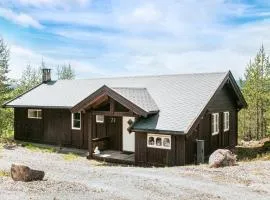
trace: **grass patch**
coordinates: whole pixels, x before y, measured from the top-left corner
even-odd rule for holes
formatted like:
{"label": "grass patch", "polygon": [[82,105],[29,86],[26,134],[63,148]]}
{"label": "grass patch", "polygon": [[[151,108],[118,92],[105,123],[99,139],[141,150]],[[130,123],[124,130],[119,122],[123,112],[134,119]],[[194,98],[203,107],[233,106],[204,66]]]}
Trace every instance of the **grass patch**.
{"label": "grass patch", "polygon": [[0,137],[0,144],[8,144],[15,143],[14,139],[12,138],[4,137]]}
{"label": "grass patch", "polygon": [[71,161],[77,159],[78,159],[79,155],[72,153],[67,153],[69,154],[64,154],[63,156],[64,160]]}
{"label": "grass patch", "polygon": [[9,171],[1,170],[0,171],[0,177],[9,177],[10,176],[10,172]]}
{"label": "grass patch", "polygon": [[56,152],[56,149],[52,147],[48,147],[42,146],[36,144],[28,143],[24,143],[23,146],[31,151],[38,151],[50,153]]}
{"label": "grass patch", "polygon": [[257,160],[261,160],[265,161],[270,160],[270,152],[266,152],[266,153],[259,154],[256,159]]}
{"label": "grass patch", "polygon": [[236,147],[237,160],[242,161],[262,160],[270,160],[270,142],[269,140],[259,145],[253,146],[240,146]]}

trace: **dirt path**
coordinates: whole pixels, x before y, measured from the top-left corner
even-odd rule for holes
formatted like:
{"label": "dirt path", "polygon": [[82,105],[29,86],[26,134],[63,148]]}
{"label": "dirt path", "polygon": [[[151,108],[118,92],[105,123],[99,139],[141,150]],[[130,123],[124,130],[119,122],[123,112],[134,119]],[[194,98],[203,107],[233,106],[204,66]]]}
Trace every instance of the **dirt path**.
{"label": "dirt path", "polygon": [[88,160],[83,157],[79,157],[72,160],[66,160],[64,154],[38,152],[19,147],[14,150],[0,149],[0,171],[9,170],[12,163],[24,164],[37,169],[44,170],[46,174],[46,181],[26,183],[20,182],[14,182],[8,177],[0,176],[0,199],[72,199],[146,199],[218,199],[269,199],[270,193],[270,161],[259,161],[242,163],[238,166],[219,169],[209,169],[206,165],[199,166],[195,166],[164,168],[148,168],[117,166],[109,166],[103,163]]}

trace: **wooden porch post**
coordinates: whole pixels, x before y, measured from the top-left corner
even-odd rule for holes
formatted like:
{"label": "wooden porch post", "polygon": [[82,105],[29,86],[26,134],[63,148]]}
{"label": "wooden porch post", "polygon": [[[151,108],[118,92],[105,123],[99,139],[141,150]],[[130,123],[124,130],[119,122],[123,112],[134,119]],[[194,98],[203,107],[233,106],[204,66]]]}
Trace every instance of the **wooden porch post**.
{"label": "wooden porch post", "polygon": [[93,154],[92,149],[92,123],[93,125],[92,120],[93,117],[91,112],[89,112],[88,115],[87,126],[88,124],[88,148],[89,154],[87,158],[90,159],[92,158],[92,152]]}

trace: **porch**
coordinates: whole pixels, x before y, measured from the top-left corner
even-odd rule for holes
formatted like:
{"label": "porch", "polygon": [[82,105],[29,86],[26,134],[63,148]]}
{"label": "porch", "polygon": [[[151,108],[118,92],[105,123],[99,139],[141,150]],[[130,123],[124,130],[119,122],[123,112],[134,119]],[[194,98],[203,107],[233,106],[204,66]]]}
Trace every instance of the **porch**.
{"label": "porch", "polygon": [[[82,113],[83,140],[84,148],[88,147],[89,153],[88,159],[92,158],[98,160],[128,164],[135,164],[135,133],[130,131],[130,129],[135,121],[141,117],[145,118],[150,114],[158,113],[158,109],[145,88],[108,88],[107,86],[103,86],[81,102],[72,108],[72,113]],[[150,99],[151,101],[146,103],[153,106],[150,108],[143,103],[141,103],[141,99]],[[101,154],[93,154],[97,150],[101,151]],[[123,153],[125,152],[131,152],[129,153]]]}
{"label": "porch", "polygon": [[92,157],[97,160],[109,162],[115,163],[126,164],[134,165],[135,163],[135,154],[133,153],[126,153],[121,151],[109,150],[104,150],[103,152],[102,150],[100,154],[92,154]]}

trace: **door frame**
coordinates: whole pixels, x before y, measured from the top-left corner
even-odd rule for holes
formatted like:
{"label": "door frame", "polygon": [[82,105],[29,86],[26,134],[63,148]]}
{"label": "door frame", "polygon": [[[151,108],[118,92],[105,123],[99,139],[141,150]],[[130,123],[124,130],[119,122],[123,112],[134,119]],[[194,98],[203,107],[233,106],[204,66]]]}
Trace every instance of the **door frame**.
{"label": "door frame", "polygon": [[[117,137],[113,140],[109,139],[109,149],[113,150],[122,151],[123,151],[123,137],[122,128],[123,124],[122,123],[123,117],[119,116],[105,116],[104,120],[105,124],[105,127],[106,135],[111,138],[112,136]],[[114,127],[116,132],[112,134],[110,133],[109,132],[109,125],[114,123],[119,127]],[[111,142],[116,140],[117,141],[116,143],[117,147],[116,149],[112,149],[111,146]]]}

